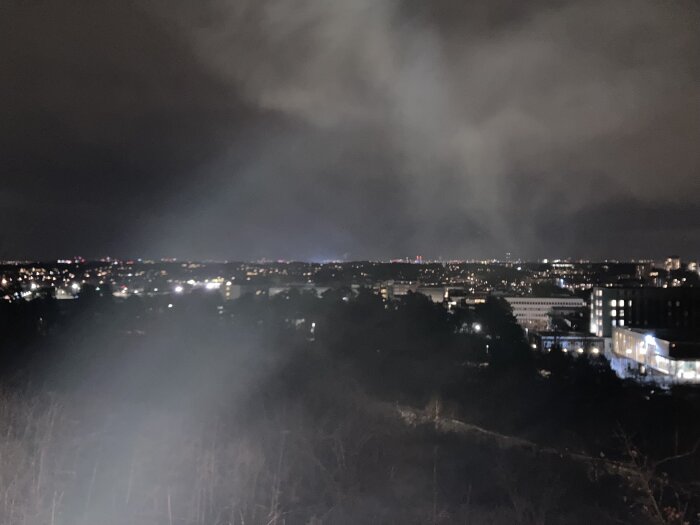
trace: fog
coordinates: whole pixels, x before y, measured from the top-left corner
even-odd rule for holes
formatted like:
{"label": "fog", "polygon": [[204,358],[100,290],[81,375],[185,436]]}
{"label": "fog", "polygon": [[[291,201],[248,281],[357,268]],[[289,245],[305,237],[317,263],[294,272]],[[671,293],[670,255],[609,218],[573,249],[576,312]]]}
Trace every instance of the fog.
{"label": "fog", "polygon": [[[114,251],[136,255],[242,259],[256,258],[351,259],[423,255],[427,257],[546,256],[620,257],[661,256],[670,250],[691,252],[700,234],[692,204],[698,196],[700,85],[700,19],[697,2],[605,1],[474,2],[389,0],[325,1],[153,2],[95,3],[79,8],[74,2],[12,4],[6,7],[3,70],[12,81],[1,105],[10,127],[1,144],[6,157],[4,202],[36,234],[29,240],[18,232],[7,232],[4,250],[17,245],[25,256],[53,256],[61,249],[92,256]],[[45,208],[62,212],[69,226],[93,217],[102,227],[87,225],[78,239],[59,233]],[[43,182],[30,191],[26,180]]]}
{"label": "fog", "polygon": [[[11,1],[0,3],[0,199],[4,220],[0,236],[0,259],[52,259],[77,255],[208,260],[299,259],[318,261],[403,257],[448,258],[632,257],[697,256],[700,185],[700,7],[692,0],[548,1],[381,0]],[[392,304],[368,292],[333,291],[325,299],[291,293],[226,302],[219,296],[121,298],[86,288],[77,301],[1,302],[0,516],[10,524],[105,524],[358,523],[542,522],[552,512],[560,522],[610,523],[649,516],[649,500],[614,471],[605,454],[621,456],[617,428],[640,434],[650,458],[689,451],[698,432],[692,399],[657,397],[618,381],[607,368],[559,356],[532,356],[523,332],[495,299],[455,314],[412,293]],[[694,481],[691,462],[671,472],[681,481]],[[650,428],[648,416],[668,417],[669,427]],[[676,428],[673,445],[664,428]]]}

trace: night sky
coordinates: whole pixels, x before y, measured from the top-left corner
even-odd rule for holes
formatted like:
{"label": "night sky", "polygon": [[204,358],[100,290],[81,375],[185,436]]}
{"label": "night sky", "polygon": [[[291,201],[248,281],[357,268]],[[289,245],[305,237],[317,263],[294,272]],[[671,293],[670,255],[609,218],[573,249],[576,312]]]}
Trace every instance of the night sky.
{"label": "night sky", "polygon": [[700,7],[696,0],[535,1],[509,0],[143,0],[0,0],[0,259],[73,257],[172,257],[198,259],[365,259],[422,255],[426,258],[541,257],[623,258],[700,255]]}

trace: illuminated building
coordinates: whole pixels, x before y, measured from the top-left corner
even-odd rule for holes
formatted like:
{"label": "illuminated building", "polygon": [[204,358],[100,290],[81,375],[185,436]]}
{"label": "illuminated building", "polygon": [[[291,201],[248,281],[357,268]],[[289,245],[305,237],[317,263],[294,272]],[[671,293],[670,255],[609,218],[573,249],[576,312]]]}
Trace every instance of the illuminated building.
{"label": "illuminated building", "polygon": [[681,382],[700,383],[700,337],[697,331],[671,330],[652,330],[636,329],[618,326],[613,329],[612,346],[612,364],[617,373],[625,377],[635,377],[646,376],[661,382]]}
{"label": "illuminated building", "polygon": [[672,255],[665,260],[664,266],[667,271],[678,270],[681,268],[681,262],[680,257],[676,255]]}
{"label": "illuminated building", "polygon": [[659,288],[655,287],[615,288],[603,288],[597,287],[592,290],[590,301],[590,332],[600,337],[611,337],[614,327],[652,328],[659,329],[688,329],[700,325],[700,288],[686,287]]}
{"label": "illuminated building", "polygon": [[545,330],[549,327],[552,314],[555,310],[568,309],[581,309],[585,307],[585,300],[575,297],[528,297],[505,297],[506,301],[510,304],[514,315],[519,325],[529,330]]}
{"label": "illuminated building", "polygon": [[542,332],[531,332],[529,339],[533,349],[545,352],[555,350],[576,354],[599,355],[603,353],[604,349],[604,339],[587,333],[576,332],[540,331]]}

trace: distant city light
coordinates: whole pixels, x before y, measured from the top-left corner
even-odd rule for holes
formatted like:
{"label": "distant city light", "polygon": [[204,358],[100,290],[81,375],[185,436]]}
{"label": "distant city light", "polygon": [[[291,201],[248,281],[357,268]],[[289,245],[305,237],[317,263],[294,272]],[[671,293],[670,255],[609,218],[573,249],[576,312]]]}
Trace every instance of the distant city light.
{"label": "distant city light", "polygon": [[75,292],[79,291],[80,290],[80,286],[79,284],[74,282],[74,283],[71,284],[71,289]]}
{"label": "distant city light", "polygon": [[174,287],[174,292],[179,294],[184,292],[184,287],[180,285],[178,285]]}

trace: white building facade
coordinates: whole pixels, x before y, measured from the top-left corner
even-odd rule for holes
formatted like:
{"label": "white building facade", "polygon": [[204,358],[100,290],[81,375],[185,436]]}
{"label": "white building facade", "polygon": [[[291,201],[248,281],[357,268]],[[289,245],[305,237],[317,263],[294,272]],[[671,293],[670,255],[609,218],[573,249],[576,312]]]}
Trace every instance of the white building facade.
{"label": "white building facade", "polygon": [[613,367],[622,377],[649,376],[655,378],[657,382],[669,382],[700,383],[700,343],[696,340],[683,340],[671,332],[650,330],[632,329],[618,326],[613,329],[612,346],[613,357],[619,361],[617,368],[613,362]]}
{"label": "white building facade", "polygon": [[556,309],[576,309],[585,307],[585,302],[582,298],[570,297],[505,297],[506,301],[510,304],[514,315],[519,325],[528,330],[546,330],[549,328],[552,312]]}

